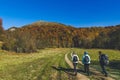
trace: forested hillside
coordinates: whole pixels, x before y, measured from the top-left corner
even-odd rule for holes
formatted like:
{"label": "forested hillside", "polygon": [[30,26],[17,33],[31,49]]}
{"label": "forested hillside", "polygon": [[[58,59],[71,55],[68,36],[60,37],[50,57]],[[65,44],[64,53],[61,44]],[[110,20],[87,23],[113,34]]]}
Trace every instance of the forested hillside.
{"label": "forested hillside", "polygon": [[32,24],[26,25],[20,28],[12,28],[5,31],[3,40],[4,42],[2,49],[9,50],[7,51],[24,52],[34,52],[38,49],[49,47],[69,47],[87,48],[100,48],[119,49],[120,51],[120,25],[115,26],[99,27],[81,28],[73,28],[75,27],[65,25],[60,23],[44,22],[37,22]]}

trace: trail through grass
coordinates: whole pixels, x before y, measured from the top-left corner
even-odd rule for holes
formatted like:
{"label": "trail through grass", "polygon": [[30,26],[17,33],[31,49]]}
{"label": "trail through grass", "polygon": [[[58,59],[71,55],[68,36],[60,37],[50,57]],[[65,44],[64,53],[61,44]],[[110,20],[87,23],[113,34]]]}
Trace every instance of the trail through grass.
{"label": "trail through grass", "polygon": [[[118,50],[103,49],[85,49],[71,48],[70,50],[72,51],[70,52],[75,51],[77,53],[81,61],[82,59],[82,57],[84,53],[84,51],[87,51],[89,54],[91,58],[91,62],[90,66],[96,69],[100,72],[101,72],[101,68],[99,64],[98,58],[99,54],[98,56],[98,51],[101,51],[109,56],[110,64],[106,67],[107,69],[107,71],[110,77],[112,77],[117,80],[119,80],[120,78],[119,74],[120,76],[120,66],[119,68],[120,64],[119,65],[120,61],[120,51]],[[83,66],[79,65],[79,68],[80,66],[83,70]],[[92,79],[92,75],[90,78]],[[69,57],[70,59],[70,54]],[[93,77],[94,79],[94,76]]]}
{"label": "trail through grass", "polygon": [[[119,66],[120,60],[120,51],[114,50],[95,49],[87,49],[69,48],[48,48],[40,50],[39,49],[38,53],[24,54],[18,54],[10,52],[2,51],[1,49],[0,54],[0,80],[70,80],[68,79],[73,80],[77,79],[73,76],[67,74],[65,70],[66,69],[71,68],[66,63],[64,59],[64,55],[67,53],[72,53],[70,52],[75,51],[78,55],[81,61],[84,51],[88,51],[89,55],[90,54],[92,61],[90,66],[98,70],[99,71],[101,71],[101,69],[98,62],[98,51],[100,50],[104,53],[108,54],[110,60],[110,64],[107,68],[108,73],[109,71],[109,76],[110,76],[116,79],[116,80],[120,79],[120,70]],[[70,56],[67,57],[71,58]],[[80,64],[79,66],[81,66]]]}

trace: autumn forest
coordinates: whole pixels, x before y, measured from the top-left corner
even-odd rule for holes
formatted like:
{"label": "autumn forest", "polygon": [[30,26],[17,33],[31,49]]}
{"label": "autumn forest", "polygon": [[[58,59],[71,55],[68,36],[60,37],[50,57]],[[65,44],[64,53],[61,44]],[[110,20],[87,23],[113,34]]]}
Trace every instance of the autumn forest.
{"label": "autumn forest", "polygon": [[77,28],[67,25],[62,24],[60,23],[48,22],[44,22],[38,21],[40,22],[37,22],[23,26],[19,28],[15,27],[11,27],[10,29],[6,30],[5,31],[1,25],[0,28],[0,41],[4,42],[3,43],[1,47],[3,50],[12,51],[19,53],[23,52],[24,53],[28,53],[35,52],[39,49],[48,48],[74,48],[72,47],[81,48],[88,48],[86,49],[93,48],[111,49],[116,49],[120,50],[120,25],[113,26],[99,27],[78,28]]}

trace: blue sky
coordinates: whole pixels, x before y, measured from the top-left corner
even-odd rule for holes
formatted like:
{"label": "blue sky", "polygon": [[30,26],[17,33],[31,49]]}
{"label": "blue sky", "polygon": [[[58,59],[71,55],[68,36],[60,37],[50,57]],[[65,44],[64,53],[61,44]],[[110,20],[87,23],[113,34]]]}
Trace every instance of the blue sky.
{"label": "blue sky", "polygon": [[102,26],[115,25],[120,24],[120,0],[0,0],[0,18],[4,19],[3,20],[3,25],[4,29],[7,29],[13,26],[15,26],[19,27],[24,25],[33,23],[34,22],[42,20],[45,21],[62,23],[67,25],[71,25],[77,27],[83,27],[98,26]]}

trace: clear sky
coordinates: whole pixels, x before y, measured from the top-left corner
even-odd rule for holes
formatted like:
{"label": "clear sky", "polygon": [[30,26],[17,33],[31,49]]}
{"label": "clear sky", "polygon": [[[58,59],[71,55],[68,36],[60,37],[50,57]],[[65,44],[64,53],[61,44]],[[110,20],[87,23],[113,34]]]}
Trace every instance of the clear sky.
{"label": "clear sky", "polygon": [[120,24],[120,0],[0,0],[0,18],[4,19],[3,20],[3,25],[4,29],[7,29],[13,26],[17,26],[18,27],[28,24],[38,21],[43,20],[43,21],[56,22],[62,23],[67,25],[71,25],[76,27],[80,27],[101,26],[115,25]]}

